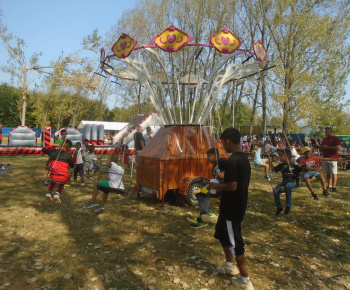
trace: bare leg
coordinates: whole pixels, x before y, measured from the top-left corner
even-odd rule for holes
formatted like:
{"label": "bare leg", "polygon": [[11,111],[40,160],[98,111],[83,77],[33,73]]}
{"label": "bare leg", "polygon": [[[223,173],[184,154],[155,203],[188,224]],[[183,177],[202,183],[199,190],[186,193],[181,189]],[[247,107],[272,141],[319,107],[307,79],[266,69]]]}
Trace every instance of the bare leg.
{"label": "bare leg", "polygon": [[332,187],[333,183],[332,184],[331,174],[326,174],[327,182],[328,182],[328,186]]}
{"label": "bare leg", "polygon": [[240,273],[242,277],[248,277],[248,272],[246,264],[246,260],[244,255],[240,255],[242,256],[236,257],[236,259],[237,265],[239,269]]}
{"label": "bare leg", "polygon": [[316,177],[319,179],[322,186],[323,190],[327,190],[327,189],[324,177],[322,174],[321,174]]}
{"label": "bare leg", "polygon": [[98,193],[98,189],[97,188],[98,184],[96,184],[98,183],[94,184],[93,192],[91,200],[91,202],[96,202],[97,197]]}
{"label": "bare leg", "polygon": [[332,181],[333,187],[336,187],[337,181],[337,174],[332,174]]}
{"label": "bare leg", "polygon": [[305,182],[311,194],[313,191],[313,189],[311,183],[310,178],[305,178]]}
{"label": "bare leg", "polygon": [[223,247],[224,252],[225,254],[226,262],[234,263],[232,262],[234,262],[234,258],[230,249],[232,247],[230,246],[226,246],[228,247]]}
{"label": "bare leg", "polygon": [[102,197],[102,201],[101,206],[104,206],[108,198],[108,194],[104,193],[103,193]]}
{"label": "bare leg", "polygon": [[98,168],[94,170],[92,174],[93,178],[94,177],[99,169],[100,168]]}
{"label": "bare leg", "polygon": [[269,166],[267,164],[263,164],[263,166],[265,170],[265,175],[268,176],[268,170]]}

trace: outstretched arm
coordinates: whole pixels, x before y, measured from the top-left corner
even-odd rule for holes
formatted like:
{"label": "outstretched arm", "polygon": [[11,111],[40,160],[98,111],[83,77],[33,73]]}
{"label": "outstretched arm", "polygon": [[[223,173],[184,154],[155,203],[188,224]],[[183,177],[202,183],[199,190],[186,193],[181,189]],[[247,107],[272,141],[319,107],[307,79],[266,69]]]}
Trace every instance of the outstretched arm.
{"label": "outstretched arm", "polygon": [[222,183],[224,184],[216,183],[209,183],[209,189],[216,189],[224,191],[233,191],[233,192],[237,190],[237,188],[238,182],[235,182],[231,181],[233,182]]}
{"label": "outstretched arm", "polygon": [[114,153],[112,149],[108,154],[107,163],[106,161],[106,166],[109,168],[111,168],[111,161],[113,153]]}

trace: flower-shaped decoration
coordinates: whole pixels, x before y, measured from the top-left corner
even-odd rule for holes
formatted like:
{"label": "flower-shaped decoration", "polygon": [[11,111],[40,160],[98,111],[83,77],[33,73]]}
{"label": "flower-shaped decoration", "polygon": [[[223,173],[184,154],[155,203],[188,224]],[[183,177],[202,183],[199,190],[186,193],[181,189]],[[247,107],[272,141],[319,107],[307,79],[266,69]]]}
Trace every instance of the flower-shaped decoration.
{"label": "flower-shaped decoration", "polygon": [[170,27],[165,30],[161,33],[152,38],[152,41],[160,48],[164,51],[167,52],[171,53],[175,52],[179,50],[185,45],[192,40],[192,37],[186,33],[172,25]]}
{"label": "flower-shaped decoration", "polygon": [[267,57],[267,52],[261,40],[259,40],[253,44],[253,49],[255,54],[258,61],[263,62]]}
{"label": "flower-shaped decoration", "polygon": [[230,31],[227,28],[223,29],[217,33],[209,37],[209,42],[215,47],[218,52],[225,54],[230,54],[232,53],[240,47],[242,43],[240,39]]}
{"label": "flower-shaped decoration", "polygon": [[133,49],[136,45],[137,44],[137,40],[123,33],[119,38],[115,44],[113,46],[111,50],[112,50],[115,55],[119,58],[124,58],[128,57]]}

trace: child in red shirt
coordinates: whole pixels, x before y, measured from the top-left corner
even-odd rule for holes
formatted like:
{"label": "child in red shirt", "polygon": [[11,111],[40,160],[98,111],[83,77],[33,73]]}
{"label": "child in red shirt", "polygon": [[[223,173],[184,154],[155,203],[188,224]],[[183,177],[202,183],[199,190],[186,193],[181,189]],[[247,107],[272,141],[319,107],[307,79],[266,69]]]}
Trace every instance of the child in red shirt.
{"label": "child in red shirt", "polygon": [[[72,169],[74,166],[73,159],[69,152],[72,146],[71,140],[67,139],[62,143],[62,147],[59,149],[53,145],[46,146],[41,151],[49,156],[50,170],[50,181],[48,191],[46,197],[49,202],[61,203],[60,199],[60,195],[63,189],[65,183],[67,183],[69,179],[69,165]],[[52,192],[57,182],[58,184],[57,192],[53,196]]]}
{"label": "child in red shirt", "polygon": [[330,194],[328,193],[326,185],[325,180],[322,173],[323,172],[323,168],[319,165],[320,158],[315,156],[311,156],[311,148],[307,146],[301,149],[302,154],[306,157],[300,161],[300,164],[304,165],[307,170],[308,170],[304,175],[304,179],[307,186],[310,191],[312,196],[315,200],[319,199],[317,194],[314,193],[311,183],[310,178],[315,177],[320,180],[320,182],[323,188],[323,193],[326,197],[330,197]]}

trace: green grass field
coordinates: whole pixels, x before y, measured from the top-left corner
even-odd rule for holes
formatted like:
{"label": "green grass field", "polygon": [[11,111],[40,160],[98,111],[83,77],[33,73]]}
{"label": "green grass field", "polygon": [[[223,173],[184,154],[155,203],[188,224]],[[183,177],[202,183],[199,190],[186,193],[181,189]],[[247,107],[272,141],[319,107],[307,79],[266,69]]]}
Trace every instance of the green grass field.
{"label": "green grass field", "polygon": [[[44,195],[47,190],[44,180],[46,176],[44,169],[46,157],[26,158],[1,158],[0,163],[13,163],[12,171],[5,177],[0,178],[1,189],[0,198],[1,209],[0,218],[0,289],[232,289],[229,276],[217,274],[216,267],[224,262],[223,252],[218,241],[213,238],[214,224],[195,231],[188,226],[197,217],[198,208],[166,203],[166,210],[159,210],[160,202],[150,197],[139,200],[135,199],[137,193],[132,190],[128,196],[111,194],[104,213],[98,215],[81,207],[90,199],[93,181],[88,181],[84,187],[72,185],[61,195],[62,205],[45,205]],[[246,255],[251,278],[256,289],[350,289],[350,219],[349,172],[341,171],[339,175],[338,192],[328,199],[323,197],[318,182],[312,183],[321,199],[315,202],[304,186],[293,191],[293,206],[290,214],[276,217],[271,187],[263,178],[263,169],[253,169],[248,209],[243,225],[243,234],[246,244]],[[214,213],[218,211],[218,200],[214,198],[211,202]],[[280,181],[280,174],[273,174],[273,183]],[[282,194],[283,203],[286,197]]]}

